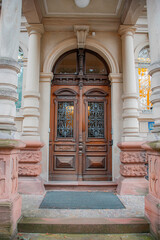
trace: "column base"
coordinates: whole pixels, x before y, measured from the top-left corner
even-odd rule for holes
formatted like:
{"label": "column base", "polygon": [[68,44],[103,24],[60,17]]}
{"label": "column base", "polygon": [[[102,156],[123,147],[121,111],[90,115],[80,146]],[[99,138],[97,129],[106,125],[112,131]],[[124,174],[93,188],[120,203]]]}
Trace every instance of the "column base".
{"label": "column base", "polygon": [[149,185],[148,181],[144,178],[136,178],[132,177],[128,178],[120,177],[118,181],[117,193],[121,195],[136,195],[143,196],[147,194],[148,192],[148,185]]}
{"label": "column base", "polygon": [[153,235],[154,235],[157,240],[160,239],[160,199],[155,198],[155,197],[150,194],[148,194],[145,198],[145,213],[147,218],[149,219],[150,223],[150,230]]}
{"label": "column base", "polygon": [[22,194],[35,195],[43,195],[45,192],[45,190],[43,182],[41,178],[39,177],[19,177],[18,182],[18,192]]}
{"label": "column base", "polygon": [[20,195],[18,193],[13,199],[9,200],[0,200],[0,239],[3,240],[3,239],[6,240],[14,239],[14,238],[17,233],[17,222],[21,216],[21,212],[22,200]]}

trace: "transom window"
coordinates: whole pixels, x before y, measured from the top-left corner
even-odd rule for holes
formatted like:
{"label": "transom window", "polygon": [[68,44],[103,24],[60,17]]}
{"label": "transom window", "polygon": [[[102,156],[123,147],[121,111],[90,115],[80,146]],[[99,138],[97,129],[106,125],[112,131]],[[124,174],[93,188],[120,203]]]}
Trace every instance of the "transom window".
{"label": "transom window", "polygon": [[[80,49],[82,50],[75,50],[65,53],[57,62],[53,71],[55,75],[56,74],[79,74],[80,70],[84,73],[82,74],[107,74],[108,76],[109,70],[108,72],[108,67],[101,56],[89,50],[84,50]],[[80,51],[82,52],[80,53],[79,51]]]}

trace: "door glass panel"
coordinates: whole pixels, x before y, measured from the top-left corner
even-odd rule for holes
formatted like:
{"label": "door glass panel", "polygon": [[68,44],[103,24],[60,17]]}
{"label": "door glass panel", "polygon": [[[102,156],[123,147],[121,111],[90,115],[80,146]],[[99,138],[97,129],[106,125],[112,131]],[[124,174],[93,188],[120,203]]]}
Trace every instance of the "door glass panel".
{"label": "door glass panel", "polygon": [[58,106],[57,123],[57,137],[62,138],[71,138],[73,137],[73,133],[74,115],[74,102],[66,101],[61,101],[63,102],[58,102]]}
{"label": "door glass panel", "polygon": [[88,102],[88,137],[91,138],[104,138],[104,102]]}

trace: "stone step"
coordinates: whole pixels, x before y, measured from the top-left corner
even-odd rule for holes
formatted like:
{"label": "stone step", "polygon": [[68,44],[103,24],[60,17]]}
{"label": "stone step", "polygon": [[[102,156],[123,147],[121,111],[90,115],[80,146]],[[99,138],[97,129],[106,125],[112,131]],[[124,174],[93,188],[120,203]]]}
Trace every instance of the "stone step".
{"label": "stone step", "polygon": [[140,233],[130,234],[51,234],[45,233],[47,234],[27,233],[18,233],[17,236],[17,240],[31,239],[34,240],[154,240],[154,238],[148,233],[138,234]]}
{"label": "stone step", "polygon": [[117,183],[112,181],[55,181],[53,182],[49,182],[44,184],[46,190],[67,190],[72,191],[70,190],[83,191],[88,190],[99,191],[103,191],[116,192],[117,187]]}
{"label": "stone step", "polygon": [[59,233],[68,234],[108,234],[141,233],[148,233],[149,231],[149,223],[143,218],[53,218],[31,218],[23,217],[18,224],[18,232],[29,233],[55,233],[61,234]]}

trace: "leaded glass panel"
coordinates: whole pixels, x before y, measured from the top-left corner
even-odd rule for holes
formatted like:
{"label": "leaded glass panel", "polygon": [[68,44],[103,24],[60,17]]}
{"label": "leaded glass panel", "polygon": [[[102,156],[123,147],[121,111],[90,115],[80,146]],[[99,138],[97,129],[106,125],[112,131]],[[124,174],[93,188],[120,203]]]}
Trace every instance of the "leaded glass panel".
{"label": "leaded glass panel", "polygon": [[91,138],[104,138],[104,102],[88,102],[88,137]]}
{"label": "leaded glass panel", "polygon": [[73,128],[74,120],[74,102],[68,101],[60,101],[62,102],[58,102],[58,106],[57,123],[57,137],[62,138],[72,138],[73,136],[73,132],[74,132]]}

